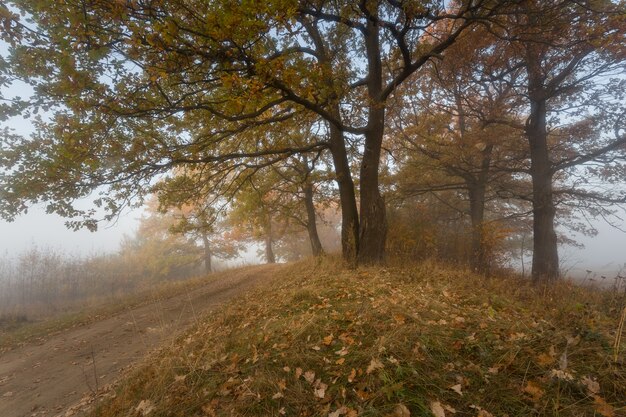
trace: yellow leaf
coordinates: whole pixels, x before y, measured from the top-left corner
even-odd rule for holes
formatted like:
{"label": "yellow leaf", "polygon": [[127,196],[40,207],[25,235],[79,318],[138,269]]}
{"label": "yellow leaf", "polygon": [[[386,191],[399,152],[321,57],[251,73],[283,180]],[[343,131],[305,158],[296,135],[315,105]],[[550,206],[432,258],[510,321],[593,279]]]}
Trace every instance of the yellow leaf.
{"label": "yellow leaf", "polygon": [[338,359],[335,363],[338,365],[343,365],[344,361],[345,363],[345,358],[341,357],[343,358]]}
{"label": "yellow leaf", "polygon": [[405,324],[406,318],[404,315],[400,314],[394,314],[393,317],[394,321],[399,325],[401,325]]}
{"label": "yellow leaf", "polygon": [[544,394],[544,390],[539,387],[539,385],[531,381],[528,381],[526,385],[523,389],[524,392],[528,394],[532,397],[533,402],[535,402],[539,401]]}
{"label": "yellow leaf", "polygon": [[356,369],[352,368],[352,369],[348,377],[348,382],[353,382],[356,376]]}
{"label": "yellow leaf", "polygon": [[286,381],[285,379],[281,379],[277,384],[280,390],[285,390],[286,388]]}
{"label": "yellow leaf", "polygon": [[327,346],[329,346],[332,342],[334,338],[335,337],[331,334],[323,338],[323,344]]}

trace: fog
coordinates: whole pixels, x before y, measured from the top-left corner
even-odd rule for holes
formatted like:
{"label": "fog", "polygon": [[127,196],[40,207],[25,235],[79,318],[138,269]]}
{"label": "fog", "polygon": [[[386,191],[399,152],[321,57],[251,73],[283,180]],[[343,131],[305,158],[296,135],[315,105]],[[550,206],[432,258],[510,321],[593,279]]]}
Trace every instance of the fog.
{"label": "fog", "polygon": [[[47,214],[40,208],[35,207],[12,223],[0,221],[0,252],[10,256],[15,255],[34,246],[54,249],[74,255],[84,255],[116,252],[124,235],[132,236],[138,224],[138,220],[142,213],[141,209],[125,212],[113,223],[101,225],[97,232],[82,230],[76,232],[67,229],[64,224],[64,219],[56,215]],[[594,237],[579,235],[573,236],[585,247],[581,249],[568,246],[560,247],[562,268],[576,276],[584,276],[589,269],[599,274],[614,274],[626,263],[626,233],[612,227],[601,220],[595,220],[592,225],[598,229],[598,235]]]}

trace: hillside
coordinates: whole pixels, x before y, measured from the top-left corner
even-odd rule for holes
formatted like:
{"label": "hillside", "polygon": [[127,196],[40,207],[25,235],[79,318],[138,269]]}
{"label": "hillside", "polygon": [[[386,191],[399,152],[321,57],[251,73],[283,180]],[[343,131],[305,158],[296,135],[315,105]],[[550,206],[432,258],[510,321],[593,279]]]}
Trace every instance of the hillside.
{"label": "hillside", "polygon": [[514,278],[481,278],[468,272],[427,263],[409,267],[344,269],[332,260],[302,262],[283,267],[275,275],[273,284],[234,300],[222,311],[204,317],[172,346],[162,349],[119,386],[116,396],[95,410],[94,416],[292,416],[470,416],[587,415],[614,416],[626,414],[626,370],[624,366],[624,345],[616,356],[614,344],[624,302],[623,294],[603,293],[563,284],[548,288],[535,288]]}

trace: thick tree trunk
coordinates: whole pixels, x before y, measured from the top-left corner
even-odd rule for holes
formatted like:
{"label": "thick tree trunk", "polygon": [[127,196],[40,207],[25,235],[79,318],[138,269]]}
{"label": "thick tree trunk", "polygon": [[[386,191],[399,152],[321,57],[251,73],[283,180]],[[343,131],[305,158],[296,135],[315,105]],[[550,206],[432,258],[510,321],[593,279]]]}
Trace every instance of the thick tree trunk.
{"label": "thick tree trunk", "polygon": [[554,205],[552,184],[553,178],[552,164],[550,160],[547,139],[547,94],[544,87],[541,65],[541,53],[538,45],[531,44],[527,46],[528,91],[530,100],[530,116],[527,122],[526,135],[529,143],[531,162],[530,170],[533,190],[532,198],[533,210],[533,246],[532,277],[534,282],[556,280],[559,275],[559,264],[557,240],[554,224],[556,210]]}
{"label": "thick tree trunk", "polygon": [[471,243],[470,266],[476,272],[482,273],[488,271],[487,262],[483,239],[484,213],[486,187],[482,184],[471,184],[468,189],[470,208],[471,230]]}
{"label": "thick tree trunk", "polygon": [[268,234],[265,239],[265,251],[266,263],[268,264],[272,264],[276,263],[276,260],[275,255],[273,251],[273,240],[269,234]]}
{"label": "thick tree trunk", "polygon": [[489,273],[490,268],[487,251],[484,239],[485,235],[484,230],[486,193],[491,165],[491,161],[493,145],[489,144],[482,152],[481,168],[475,180],[468,182],[468,190],[470,206],[471,234],[471,254],[470,265],[474,271],[482,273]]}
{"label": "thick tree trunk", "polygon": [[[343,134],[341,130],[331,124],[330,127],[330,146],[339,193],[342,218],[341,234],[342,254],[344,259],[351,264],[355,264],[360,244],[359,239],[359,217],[357,208],[354,184],[350,170]],[[338,107],[336,110],[338,115]]]}
{"label": "thick tree trunk", "polygon": [[381,149],[384,132],[385,118],[385,104],[381,101],[383,86],[381,56],[379,34],[379,29],[372,21],[368,21],[365,37],[365,41],[368,59],[368,72],[367,86],[370,103],[368,111],[368,124],[365,139],[365,144],[360,173],[360,198],[360,234],[358,259],[361,264],[378,264],[384,259],[387,229],[385,203],[379,191],[379,170]]}
{"label": "thick tree trunk", "polygon": [[204,265],[205,273],[207,273],[208,274],[212,272],[212,254],[210,246],[210,243],[206,234],[207,233],[203,233],[202,235],[204,255]]}
{"label": "thick tree trunk", "polygon": [[[339,192],[342,217],[341,235],[342,253],[344,260],[352,265],[356,264],[360,244],[359,239],[359,216],[357,208],[355,191],[342,130],[335,124],[329,122],[330,148]],[[302,22],[314,42],[320,63],[327,68],[329,75],[333,73],[332,61],[327,51],[327,46],[318,29],[317,24],[304,19]],[[334,119],[341,123],[341,113],[339,100],[336,94],[330,93],[329,100],[329,111]],[[329,76],[326,80],[326,86],[329,92],[334,91],[333,77]]]}
{"label": "thick tree trunk", "polygon": [[313,197],[313,187],[311,183],[306,183],[304,189],[305,204],[307,213],[307,229],[310,241],[313,256],[318,257],[324,253],[316,225],[316,212]]}
{"label": "thick tree trunk", "polygon": [[552,172],[548,156],[545,134],[540,135],[528,134],[531,151],[531,171],[533,191],[533,247],[532,278],[534,282],[556,280],[559,275],[559,267],[558,246],[554,223],[556,211],[553,199],[552,184]]}

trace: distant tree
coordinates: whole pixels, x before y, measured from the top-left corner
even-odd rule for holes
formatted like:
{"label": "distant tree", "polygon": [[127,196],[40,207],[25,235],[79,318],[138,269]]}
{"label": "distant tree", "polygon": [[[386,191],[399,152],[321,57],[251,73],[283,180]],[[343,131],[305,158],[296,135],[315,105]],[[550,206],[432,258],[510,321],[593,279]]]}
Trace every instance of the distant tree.
{"label": "distant tree", "polygon": [[[554,182],[559,173],[590,161],[623,161],[625,140],[623,107],[613,114],[607,110],[614,109],[614,103],[624,98],[624,79],[614,78],[626,71],[626,51],[623,40],[626,29],[624,4],[607,1],[585,1],[575,2],[554,0],[550,1],[524,1],[512,6],[510,15],[492,30],[499,38],[508,40],[510,49],[501,53],[508,55],[512,65],[524,68],[525,76],[516,83],[520,96],[525,98],[523,111],[526,121],[523,127],[530,153],[530,174],[532,182],[533,228],[533,252],[532,275],[534,281],[549,281],[559,276],[559,263],[555,222],[556,212]],[[568,189],[560,194],[616,202],[626,202],[626,195],[603,194],[596,190]],[[623,178],[624,167],[620,168],[611,174]],[[607,126],[613,120],[613,126]]]}
{"label": "distant tree", "polygon": [[120,253],[121,258],[133,261],[127,263],[134,271],[135,280],[146,277],[156,280],[183,278],[193,274],[197,267],[202,261],[202,251],[195,240],[183,235],[172,233],[171,228],[177,224],[177,219],[169,213],[159,212],[157,199],[151,199],[146,207],[146,214],[140,218],[138,229],[134,235],[129,235],[121,242]]}
{"label": "distant tree", "polygon": [[[508,218],[521,208],[499,198],[499,190],[513,186],[514,175],[525,169],[527,154],[523,146],[523,135],[519,130],[504,123],[519,124],[516,112],[520,101],[509,81],[519,76],[520,68],[509,68],[508,61],[486,29],[477,27],[460,35],[455,44],[446,50],[444,59],[427,64],[428,71],[423,71],[404,86],[390,117],[391,122],[389,146],[393,151],[398,167],[395,182],[399,199],[433,193],[450,208],[462,213],[470,222],[471,249],[468,255],[471,266],[478,271],[487,271],[489,266],[487,246],[491,239],[486,233],[494,228],[488,224]],[[493,118],[499,120],[499,124],[492,123]]]}

